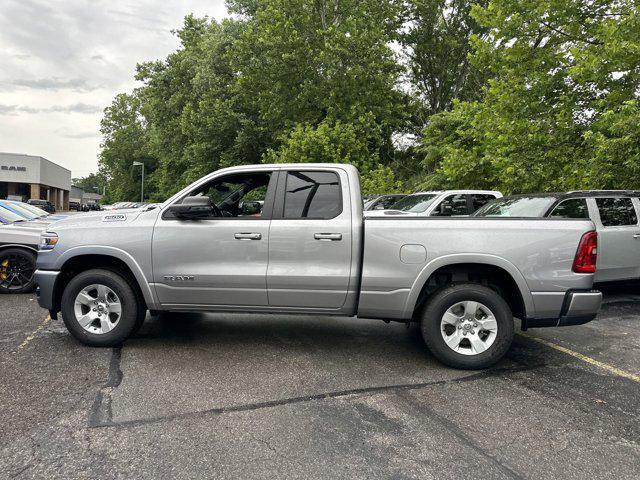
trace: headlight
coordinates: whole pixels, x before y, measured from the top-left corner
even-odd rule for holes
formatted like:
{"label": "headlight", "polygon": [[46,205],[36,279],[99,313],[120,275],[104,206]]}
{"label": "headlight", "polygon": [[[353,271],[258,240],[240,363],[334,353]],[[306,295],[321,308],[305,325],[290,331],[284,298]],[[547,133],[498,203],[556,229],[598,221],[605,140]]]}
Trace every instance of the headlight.
{"label": "headlight", "polygon": [[39,250],[52,250],[58,242],[58,234],[51,232],[42,232],[40,239]]}

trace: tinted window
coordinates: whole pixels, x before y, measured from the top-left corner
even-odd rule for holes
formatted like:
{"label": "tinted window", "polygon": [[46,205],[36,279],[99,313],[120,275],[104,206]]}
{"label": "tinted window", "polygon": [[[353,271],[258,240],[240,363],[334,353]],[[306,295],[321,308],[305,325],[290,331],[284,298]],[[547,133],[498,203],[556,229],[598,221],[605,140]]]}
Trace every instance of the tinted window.
{"label": "tinted window", "polygon": [[402,211],[417,213],[422,213],[429,207],[437,195],[435,194],[414,194],[405,197],[392,205],[391,209]]}
{"label": "tinted window", "polygon": [[457,194],[455,195],[451,195],[445,198],[431,215],[436,216],[446,216],[467,215],[468,213],[466,194]]}
{"label": "tinted window", "polygon": [[518,196],[516,197],[504,197],[491,202],[486,205],[474,213],[474,216],[480,216],[484,217],[493,216],[520,217],[530,217],[528,218],[542,217],[548,209],[555,201],[555,197],[538,197]]}
{"label": "tinted window", "polygon": [[567,199],[558,204],[550,215],[551,217],[572,218],[582,218],[586,219],[589,218],[588,210],[586,200],[582,198],[577,198],[573,199]]}
{"label": "tinted window", "polygon": [[284,204],[284,218],[299,218],[332,219],[342,212],[342,202],[339,179],[336,173],[328,172],[299,171],[301,172],[289,172],[287,176]]}
{"label": "tinted window", "polygon": [[215,179],[194,191],[190,196],[208,196],[218,208],[223,217],[261,218],[268,186],[271,176],[270,172],[253,172],[249,173],[234,174]]}
{"label": "tinted window", "polygon": [[472,211],[475,211],[487,204],[490,201],[496,198],[494,195],[486,194],[472,194],[470,196],[472,207]]}
{"label": "tinted window", "polygon": [[378,201],[378,205],[382,205],[383,209],[388,209],[393,205],[399,200],[403,197],[397,196],[387,196],[389,197],[384,197],[380,200]]}
{"label": "tinted window", "polygon": [[595,198],[599,211],[601,222],[603,226],[612,226],[635,225],[637,224],[637,217],[631,198]]}

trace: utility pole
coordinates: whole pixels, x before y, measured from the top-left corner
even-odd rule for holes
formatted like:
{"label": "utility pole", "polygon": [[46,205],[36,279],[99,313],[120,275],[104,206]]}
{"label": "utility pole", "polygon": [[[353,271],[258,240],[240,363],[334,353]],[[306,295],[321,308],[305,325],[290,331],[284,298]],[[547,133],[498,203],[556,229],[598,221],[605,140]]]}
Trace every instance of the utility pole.
{"label": "utility pole", "polygon": [[141,166],[141,203],[145,202],[144,201],[144,163],[140,162],[134,161],[132,166]]}

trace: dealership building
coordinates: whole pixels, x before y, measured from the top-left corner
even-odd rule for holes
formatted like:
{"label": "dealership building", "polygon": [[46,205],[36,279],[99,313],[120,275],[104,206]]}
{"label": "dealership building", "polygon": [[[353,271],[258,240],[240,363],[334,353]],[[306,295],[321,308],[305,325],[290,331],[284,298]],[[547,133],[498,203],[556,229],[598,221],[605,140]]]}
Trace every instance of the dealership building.
{"label": "dealership building", "polygon": [[0,152],[0,199],[20,199],[25,201],[29,199],[41,199],[50,201],[58,210],[68,210],[71,185],[71,171],[42,157],[38,156]]}

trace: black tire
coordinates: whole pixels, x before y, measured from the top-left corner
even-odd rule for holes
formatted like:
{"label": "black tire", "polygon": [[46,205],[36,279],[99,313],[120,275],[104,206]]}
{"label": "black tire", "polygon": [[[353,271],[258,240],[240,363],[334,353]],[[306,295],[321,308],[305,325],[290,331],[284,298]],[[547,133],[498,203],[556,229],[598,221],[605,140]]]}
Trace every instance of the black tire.
{"label": "black tire", "polygon": [[[144,319],[140,320],[141,302],[137,297],[135,289],[124,276],[114,271],[102,269],[93,269],[82,272],[70,280],[64,290],[61,302],[61,309],[63,320],[67,328],[74,337],[82,343],[90,346],[107,347],[119,345],[132,335],[135,328],[141,326]],[[121,305],[121,314],[118,322],[113,329],[105,333],[98,334],[87,331],[77,322],[74,306],[76,297],[82,289],[93,284],[104,285],[113,291],[119,298]]]}
{"label": "black tire", "polygon": [[[423,311],[421,325],[421,332],[428,348],[437,359],[448,366],[461,369],[484,369],[496,363],[506,354],[512,343],[514,332],[513,314],[504,299],[494,291],[484,286],[473,283],[465,283],[450,286],[435,293],[428,301]],[[454,350],[448,346],[443,337],[441,330],[441,321],[448,309],[460,302],[473,301],[481,303],[490,309],[496,319],[497,329],[493,342],[483,353],[465,355]]]}
{"label": "black tire", "polygon": [[0,251],[0,293],[10,293],[17,294],[30,292],[35,289],[35,283],[34,274],[36,266],[36,253],[30,250],[21,248],[7,248]]}

